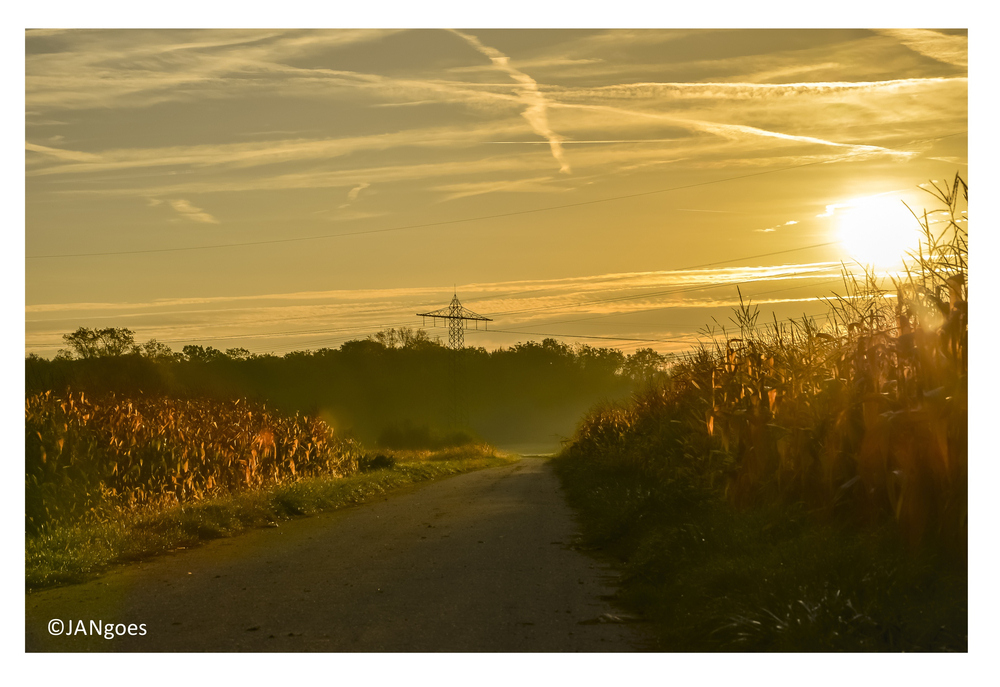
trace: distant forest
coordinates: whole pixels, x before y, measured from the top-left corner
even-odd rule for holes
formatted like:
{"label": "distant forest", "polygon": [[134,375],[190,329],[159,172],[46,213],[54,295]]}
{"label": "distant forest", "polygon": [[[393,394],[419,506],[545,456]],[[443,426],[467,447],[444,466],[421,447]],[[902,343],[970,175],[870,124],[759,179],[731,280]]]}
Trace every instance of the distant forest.
{"label": "distant forest", "polygon": [[[495,444],[556,444],[561,437],[569,437],[586,411],[598,402],[622,399],[664,370],[667,358],[647,348],[628,356],[618,349],[565,344],[550,338],[491,351],[468,347],[456,352],[429,338],[424,330],[388,329],[366,339],[348,341],[339,348],[256,356],[241,348],[220,351],[211,347],[186,345],[180,353],[154,340],[138,345],[131,330],[120,328],[80,329],[63,337],[68,346],[50,361],[33,354],[26,357],[26,393],[76,391],[97,395],[167,395],[176,397],[249,398],[284,412],[317,415],[339,430],[370,444],[403,447],[408,443],[434,444],[464,431]],[[453,380],[456,373],[460,380],[460,427],[455,424]]]}

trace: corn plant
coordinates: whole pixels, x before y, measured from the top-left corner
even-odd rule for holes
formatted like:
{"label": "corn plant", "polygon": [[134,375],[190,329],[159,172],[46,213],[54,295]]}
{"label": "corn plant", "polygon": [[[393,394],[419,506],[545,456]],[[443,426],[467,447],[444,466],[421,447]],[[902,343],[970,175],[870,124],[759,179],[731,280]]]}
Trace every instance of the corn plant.
{"label": "corn plant", "polygon": [[968,218],[958,209],[960,197],[967,201],[967,184],[957,174],[952,185],[929,190],[943,208],[916,216],[924,236],[907,272],[886,289],[871,269],[857,277],[844,270],[845,290],[830,299],[830,324],[824,329],[808,318],[758,327],[758,309],[742,300],[732,319],[733,330],[712,331],[712,340],[673,365],[668,380],[636,395],[629,404],[599,407],[583,420],[570,451],[672,480],[713,487],[739,507],[772,499],[797,500],[823,514],[845,513],[859,522],[893,516],[906,538],[915,543],[932,536],[956,542],[967,541]]}
{"label": "corn plant", "polygon": [[348,474],[357,470],[359,448],[350,440],[340,438],[321,420],[298,415],[286,417],[247,401],[220,402],[204,399],[89,397],[82,393],[55,394],[50,391],[26,398],[26,529],[35,533],[50,523],[82,518],[107,518],[123,512],[187,502],[227,492],[250,489],[307,476]]}

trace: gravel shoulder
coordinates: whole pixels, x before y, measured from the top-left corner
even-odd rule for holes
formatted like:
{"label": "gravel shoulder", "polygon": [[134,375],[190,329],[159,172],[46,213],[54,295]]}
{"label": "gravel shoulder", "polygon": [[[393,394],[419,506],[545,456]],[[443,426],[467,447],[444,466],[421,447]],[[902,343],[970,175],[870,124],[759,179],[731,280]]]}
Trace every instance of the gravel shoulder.
{"label": "gravel shoulder", "polygon": [[[526,458],[515,464],[469,473],[410,488],[380,501],[337,512],[295,520],[123,568],[88,583],[26,594],[26,650],[30,651],[543,652],[641,651],[651,646],[643,624],[615,622],[625,617],[606,598],[614,592],[614,570],[573,548],[577,527],[546,459]],[[46,625],[54,618],[78,628],[77,621],[145,625],[145,636],[50,635]]]}

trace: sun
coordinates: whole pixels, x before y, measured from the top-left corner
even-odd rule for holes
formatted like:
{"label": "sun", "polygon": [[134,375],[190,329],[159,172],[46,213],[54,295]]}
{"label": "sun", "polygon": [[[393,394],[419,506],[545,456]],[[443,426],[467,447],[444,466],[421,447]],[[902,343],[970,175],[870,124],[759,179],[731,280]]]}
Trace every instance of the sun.
{"label": "sun", "polygon": [[840,243],[848,256],[862,265],[885,269],[901,268],[907,253],[916,250],[921,236],[918,223],[901,201],[887,198],[872,198],[853,203],[850,208],[838,215],[838,230]]}

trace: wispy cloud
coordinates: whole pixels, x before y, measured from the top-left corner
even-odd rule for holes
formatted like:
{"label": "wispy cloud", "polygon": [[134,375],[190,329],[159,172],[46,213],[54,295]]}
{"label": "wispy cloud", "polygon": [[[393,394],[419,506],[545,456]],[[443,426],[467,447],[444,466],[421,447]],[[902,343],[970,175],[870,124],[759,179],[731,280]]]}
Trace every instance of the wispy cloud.
{"label": "wispy cloud", "polygon": [[[700,284],[733,283],[757,279],[793,278],[805,275],[815,279],[815,270],[831,270],[835,274],[839,273],[840,262],[811,262],[752,267],[725,267],[633,272],[617,272],[574,277],[474,282],[459,285],[459,290],[483,307],[516,303],[522,306],[531,304],[543,294],[546,299],[556,296],[578,301],[592,298],[594,294],[617,293],[637,289]],[[262,307],[272,302],[285,308],[291,302],[319,304],[350,303],[360,306],[377,300],[416,299],[422,303],[429,298],[441,297],[451,286],[430,285],[424,286],[372,289],[344,289],[321,291],[282,292],[235,296],[205,296],[157,299],[145,302],[84,302],[25,305],[25,314],[105,310],[110,311],[137,311],[188,306],[229,306],[212,312],[234,309],[233,305],[250,303]],[[509,295],[512,290],[518,295],[515,299]]]}
{"label": "wispy cloud", "polygon": [[176,183],[163,183],[173,177],[152,177],[154,185],[139,187],[119,185],[115,187],[91,189],[83,188],[55,192],[66,195],[95,196],[167,196],[194,193],[263,191],[279,191],[291,189],[354,187],[360,175],[378,179],[382,183],[438,179],[454,176],[487,175],[515,172],[535,173],[548,166],[548,155],[544,158],[525,156],[498,156],[467,160],[445,160],[440,162],[410,163],[376,167],[352,168],[328,171],[323,169],[268,175],[264,174],[241,176],[222,175],[205,179]]}
{"label": "wispy cloud", "polygon": [[776,231],[783,227],[795,225],[799,223],[799,222],[795,220],[791,220],[781,224],[762,229],[758,229],[754,231],[765,233],[771,233]]}
{"label": "wispy cloud", "polygon": [[433,188],[433,190],[445,193],[441,200],[445,201],[497,192],[550,192],[560,189],[551,183],[555,180],[550,176],[543,176],[510,180],[474,182],[469,182],[441,185]]}
{"label": "wispy cloud", "polygon": [[190,100],[195,90],[205,97],[218,98],[259,87],[259,80],[286,71],[283,62],[307,55],[316,50],[380,39],[392,31],[336,31],[183,30],[145,33],[126,31],[70,31],[73,40],[65,50],[41,53],[31,51],[31,40],[37,33],[26,33],[29,51],[26,61],[26,100],[32,110],[98,107],[145,107],[164,102]]}
{"label": "wispy cloud", "polygon": [[490,59],[494,66],[502,70],[521,85],[519,92],[521,98],[528,107],[521,113],[536,133],[548,140],[552,154],[560,166],[560,172],[570,173],[570,166],[565,157],[561,143],[563,139],[551,129],[548,120],[548,103],[534,79],[510,64],[510,58],[494,48],[484,45],[474,36],[455,31],[455,34],[463,38],[478,51]]}
{"label": "wispy cloud", "polygon": [[[454,276],[441,275],[434,242],[384,241],[385,258],[365,254],[362,240],[346,239],[331,285],[447,283],[384,296],[367,294],[168,304],[37,312],[72,327],[112,321],[157,326],[140,337],[246,335],[305,344],[282,325],[291,316],[314,330],[337,328],[361,337],[449,297],[454,279],[473,309],[488,312],[554,306],[535,315],[505,316],[505,324],[544,322],[558,314],[610,314],[619,306],[583,304],[607,296],[630,296],[620,310],[729,302],[741,277],[811,284],[810,277],[778,272],[630,273],[551,281],[517,282],[518,277],[641,268],[691,252],[690,265],[712,261],[721,246],[748,255],[794,244],[825,241],[833,223],[812,216],[842,212],[852,195],[903,185],[905,175],[941,176],[923,157],[908,165],[890,165],[918,153],[964,165],[964,139],[928,140],[967,129],[967,38],[935,32],[574,31],[519,34],[493,40],[483,33],[291,31],[68,31],[27,33],[25,63],[27,252],[91,252],[96,245],[157,250],[164,231],[123,238],[120,228],[132,223],[224,232],[218,242],[238,242],[239,235],[284,236],[282,225],[304,237],[404,227],[671,189],[811,163],[808,170],[573,211],[530,216],[511,236],[469,229],[469,247],[483,254],[483,263],[455,265]],[[103,259],[28,261],[27,303],[119,299],[103,280],[87,278]],[[309,289],[312,270],[290,270],[270,288],[243,266],[222,266],[230,294]],[[167,268],[130,291],[137,301],[170,296],[178,283]],[[135,275],[203,252],[122,260],[123,274]],[[610,255],[598,231],[577,231],[573,223],[622,232],[621,249]],[[683,249],[671,229],[683,224],[711,239]],[[534,243],[528,260],[513,241],[534,230],[560,239]],[[219,282],[192,274],[183,294],[214,293]],[[786,210],[747,198],[750,191],[780,194]],[[674,284],[689,294],[630,299],[644,289],[669,291]],[[475,268],[502,282],[461,286]],[[64,217],[77,216],[91,231],[66,232]],[[81,289],[60,293],[65,268]],[[571,246],[573,256],[541,254],[551,246]],[[288,244],[287,255],[305,255],[308,244]],[[786,216],[802,220],[798,227],[778,223]]]}
{"label": "wispy cloud", "polygon": [[[37,116],[47,115],[47,108],[133,106],[133,95],[144,105],[169,99],[214,99],[259,93],[262,82],[277,88],[274,94],[368,105],[447,104],[476,113],[476,122],[426,128],[406,125],[389,133],[335,138],[295,138],[156,147],[74,151],[71,136],[63,148],[53,148],[40,132],[30,145],[28,177],[107,174],[101,184],[47,186],[53,192],[170,195],[223,191],[357,186],[365,178],[382,182],[426,180],[448,195],[448,175],[483,175],[458,182],[488,188],[491,163],[535,177],[544,158],[528,144],[501,163],[477,147],[519,138],[526,120],[564,172],[571,168],[565,151],[572,145],[573,171],[594,177],[650,169],[684,161],[686,167],[706,168],[792,164],[822,160],[825,153],[786,146],[783,155],[775,154],[774,141],[845,151],[861,157],[890,155],[903,159],[915,153],[885,144],[886,131],[901,132],[900,120],[911,121],[922,136],[932,135],[964,115],[964,98],[914,97],[945,90],[959,94],[968,89],[965,77],[768,83],[746,80],[763,77],[762,64],[778,75],[799,52],[767,57],[766,62],[743,65],[733,81],[629,81],[606,87],[543,86],[524,72],[525,65],[587,69],[604,65],[607,56],[585,53],[629,41],[656,46],[689,36],[687,32],[617,32],[564,42],[552,55],[536,52],[514,66],[510,57],[463,32],[457,35],[491,61],[482,68],[501,71],[517,84],[487,83],[302,67],[303,59],[333,45],[376,39],[386,35],[272,31],[176,33],[158,41],[124,41],[127,35],[76,33],[80,44],[68,53],[29,55],[29,99],[38,96]],[[805,117],[801,113],[822,103],[836,104],[825,118]],[[141,168],[151,169],[151,174],[121,176],[112,173]],[[415,145],[434,153],[415,158],[408,150]],[[559,107],[559,133],[548,121]],[[360,156],[361,151],[387,154]],[[875,36],[883,47],[889,39]],[[840,140],[849,131],[853,141]]]}
{"label": "wispy cloud", "polygon": [[42,146],[26,142],[26,149],[42,153],[65,163],[32,170],[28,176],[44,176],[66,174],[86,174],[138,168],[177,167],[205,168],[223,166],[243,168],[337,158],[359,152],[388,150],[410,146],[445,149],[482,143],[496,137],[514,135],[518,130],[508,122],[493,122],[485,125],[415,128],[393,133],[334,138],[292,139],[163,147],[109,149],[97,154]]}
{"label": "wispy cloud", "polygon": [[26,142],[25,145],[25,150],[42,154],[62,161],[81,162],[97,162],[101,160],[100,156],[93,154],[79,151],[67,150],[59,148],[54,148]]}
{"label": "wispy cloud", "polygon": [[[56,351],[67,326],[130,326],[140,339],[156,338],[176,346],[192,342],[213,345],[258,345],[261,351],[314,349],[353,338],[362,338],[386,326],[420,326],[413,313],[449,296],[451,285],[427,285],[397,288],[306,291],[235,296],[212,296],[156,299],[148,302],[93,302],[40,304],[25,306],[28,349]],[[766,283],[808,284],[839,275],[840,262],[822,262],[757,267],[728,267],[646,272],[619,272],[576,277],[465,283],[457,286],[465,302],[481,312],[500,315],[506,327],[541,326],[557,318],[636,313],[665,308],[731,308],[735,301],[700,292],[699,287],[710,289],[723,285]]]}
{"label": "wispy cloud", "polygon": [[361,192],[365,189],[370,187],[369,183],[365,182],[360,184],[349,191],[348,196],[349,201],[353,202],[357,200]]}
{"label": "wispy cloud", "polygon": [[779,139],[791,142],[850,149],[858,153],[877,153],[906,158],[912,156],[914,152],[894,150],[879,146],[861,144],[843,143],[813,136],[791,134],[745,125],[699,120],[636,109],[630,109],[605,105],[571,104],[560,103],[555,107],[561,107],[613,113],[622,116],[658,120],[694,131],[708,133],[730,139],[759,138]]}
{"label": "wispy cloud", "polygon": [[810,95],[815,96],[873,92],[890,92],[903,90],[932,89],[951,84],[967,84],[967,77],[929,77],[872,81],[800,82],[767,83],[763,82],[639,82],[587,88],[559,89],[558,94],[561,98],[584,99],[589,101],[602,98],[627,98],[631,100],[646,98],[703,99],[736,99],[740,100]]}
{"label": "wispy cloud", "polygon": [[823,213],[816,215],[817,218],[825,218],[833,216],[840,210],[855,208],[866,204],[877,198],[904,193],[910,189],[897,189],[867,196],[853,198],[826,205]]}
{"label": "wispy cloud", "polygon": [[219,220],[201,209],[194,206],[188,201],[183,199],[175,199],[169,201],[170,206],[184,219],[200,223],[219,224]]}
{"label": "wispy cloud", "polygon": [[[519,68],[542,69],[555,67],[578,66],[590,66],[604,62],[605,60],[601,58],[579,58],[557,57],[544,57],[540,58],[523,60],[518,60]],[[479,72],[493,68],[492,66],[474,65],[466,65],[468,66],[454,67],[447,69],[448,73],[463,74]]]}
{"label": "wispy cloud", "polygon": [[896,39],[908,48],[922,55],[941,62],[964,68],[968,68],[968,38],[964,36],[943,34],[936,31],[921,29],[886,29],[879,32]]}
{"label": "wispy cloud", "polygon": [[357,201],[362,191],[363,191],[371,186],[371,184],[367,182],[362,182],[349,190],[347,196],[347,202],[338,206],[339,209],[344,209],[349,207],[353,203]]}

